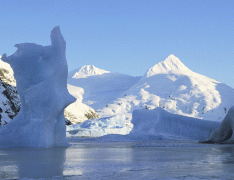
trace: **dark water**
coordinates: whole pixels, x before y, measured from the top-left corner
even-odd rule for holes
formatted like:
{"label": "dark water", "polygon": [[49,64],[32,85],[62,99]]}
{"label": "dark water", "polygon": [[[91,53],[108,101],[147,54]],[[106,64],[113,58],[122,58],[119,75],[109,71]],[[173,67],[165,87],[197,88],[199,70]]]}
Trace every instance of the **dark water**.
{"label": "dark water", "polygon": [[234,179],[234,145],[210,145],[198,144],[195,142],[170,142],[166,141],[142,142],[96,142],[88,141],[79,142],[72,140],[70,148],[36,149],[0,149],[0,179],[25,179],[29,178],[68,179],[156,179]]}

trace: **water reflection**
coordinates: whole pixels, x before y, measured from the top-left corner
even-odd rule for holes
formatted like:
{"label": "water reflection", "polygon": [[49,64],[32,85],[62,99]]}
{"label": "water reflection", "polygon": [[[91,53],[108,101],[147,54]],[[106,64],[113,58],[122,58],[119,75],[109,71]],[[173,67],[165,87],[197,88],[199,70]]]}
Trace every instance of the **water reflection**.
{"label": "water reflection", "polygon": [[152,179],[159,178],[163,179],[178,178],[194,177],[198,179],[215,178],[219,178],[223,179],[233,177],[234,161],[234,146],[230,145],[203,145],[192,142],[190,143],[163,142],[147,143],[127,142],[115,143],[95,142],[79,143],[72,144],[69,148],[39,149],[30,150],[28,149],[16,149],[0,150],[0,179],[34,178],[63,179]]}
{"label": "water reflection", "polygon": [[120,147],[114,143],[114,145],[98,143],[89,143],[84,145],[80,144],[79,146],[72,146],[66,150],[66,159],[65,168],[63,173],[64,177],[76,176],[76,178],[89,178],[95,176],[95,178],[105,178],[110,177],[117,172],[121,171],[123,167],[127,164],[131,164],[132,160],[132,149],[128,147],[124,146]]}
{"label": "water reflection", "polygon": [[0,150],[0,179],[15,178],[42,178],[61,177],[63,174],[63,169],[65,161],[65,155],[66,149],[64,148],[53,148],[51,149],[4,149]]}
{"label": "water reflection", "polygon": [[222,155],[221,160],[223,164],[234,164],[234,146],[230,145],[232,146],[228,145],[230,146],[221,147],[219,148],[222,153]]}

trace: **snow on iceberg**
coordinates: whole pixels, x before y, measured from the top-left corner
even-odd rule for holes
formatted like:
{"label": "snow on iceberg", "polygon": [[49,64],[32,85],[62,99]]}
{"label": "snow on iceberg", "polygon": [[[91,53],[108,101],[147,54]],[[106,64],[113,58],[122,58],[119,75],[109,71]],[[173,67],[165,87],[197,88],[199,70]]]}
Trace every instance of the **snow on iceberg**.
{"label": "snow on iceberg", "polygon": [[169,113],[162,108],[156,108],[152,110],[141,109],[135,110],[134,109],[133,114],[132,124],[134,125],[132,130],[130,133],[130,137],[138,137],[140,138],[150,136],[160,137],[160,139],[174,138],[179,139],[189,139],[196,140],[207,139],[212,131],[217,128],[220,124],[220,122],[211,121],[198,119]]}
{"label": "snow on iceberg", "polygon": [[4,54],[1,59],[10,64],[13,70],[17,85],[17,89],[21,100],[21,109],[18,115],[8,124],[0,130],[0,147],[47,148],[57,146],[67,146],[65,121],[64,114],[64,109],[76,100],[72,95],[70,95],[67,89],[67,81],[68,71],[65,53],[66,47],[66,43],[64,40],[59,27],[55,27],[51,32],[51,41],[52,45],[48,46],[43,46],[32,43],[24,43],[15,45],[18,49],[14,54],[8,57]]}
{"label": "snow on iceberg", "polygon": [[123,134],[121,135],[129,134],[132,128],[130,126],[126,126],[126,124],[125,115],[114,115],[116,116],[102,118],[98,119],[91,119],[78,124],[67,126],[67,136],[70,137],[75,137],[73,136],[82,137],[98,137],[103,136],[109,134]]}

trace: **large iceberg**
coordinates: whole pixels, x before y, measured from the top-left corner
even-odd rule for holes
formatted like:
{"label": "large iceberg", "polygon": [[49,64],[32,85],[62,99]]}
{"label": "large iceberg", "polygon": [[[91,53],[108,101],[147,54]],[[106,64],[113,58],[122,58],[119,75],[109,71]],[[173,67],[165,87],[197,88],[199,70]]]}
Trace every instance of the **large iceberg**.
{"label": "large iceberg", "polygon": [[130,133],[130,137],[133,137],[134,139],[141,138],[139,139],[146,138],[163,139],[183,139],[198,140],[207,139],[212,131],[219,127],[221,123],[220,122],[205,120],[173,114],[166,111],[162,108],[159,107],[152,110],[140,109],[133,111],[133,115],[132,124],[134,125],[132,130]]}
{"label": "large iceberg", "polygon": [[10,64],[13,70],[17,85],[17,89],[21,100],[21,109],[18,115],[7,125],[0,130],[0,147],[48,148],[58,146],[67,146],[65,121],[64,114],[64,109],[76,100],[72,95],[70,95],[67,89],[67,81],[68,71],[65,53],[66,48],[66,44],[58,26],[51,31],[51,41],[52,45],[48,46],[43,46],[32,43],[24,43],[15,45],[18,49],[14,54],[8,57],[4,54],[1,59]]}

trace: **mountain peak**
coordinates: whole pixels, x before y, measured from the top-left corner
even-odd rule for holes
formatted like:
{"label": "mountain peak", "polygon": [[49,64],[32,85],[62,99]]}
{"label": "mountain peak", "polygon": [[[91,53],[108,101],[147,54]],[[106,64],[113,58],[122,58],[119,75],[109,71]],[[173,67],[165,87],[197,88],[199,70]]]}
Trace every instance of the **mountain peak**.
{"label": "mountain peak", "polygon": [[85,78],[89,76],[102,75],[100,74],[109,73],[111,72],[107,71],[106,71],[98,68],[93,65],[84,65],[86,66],[82,66],[80,69],[76,70],[75,71],[74,75],[71,77],[76,79],[81,78]]}
{"label": "mountain peak", "polygon": [[191,72],[178,58],[172,54],[165,59],[165,60],[158,63],[154,66],[149,69],[144,76],[144,77],[148,77],[152,76],[156,74],[167,74],[172,71],[175,72],[184,72],[184,73],[189,71]]}

